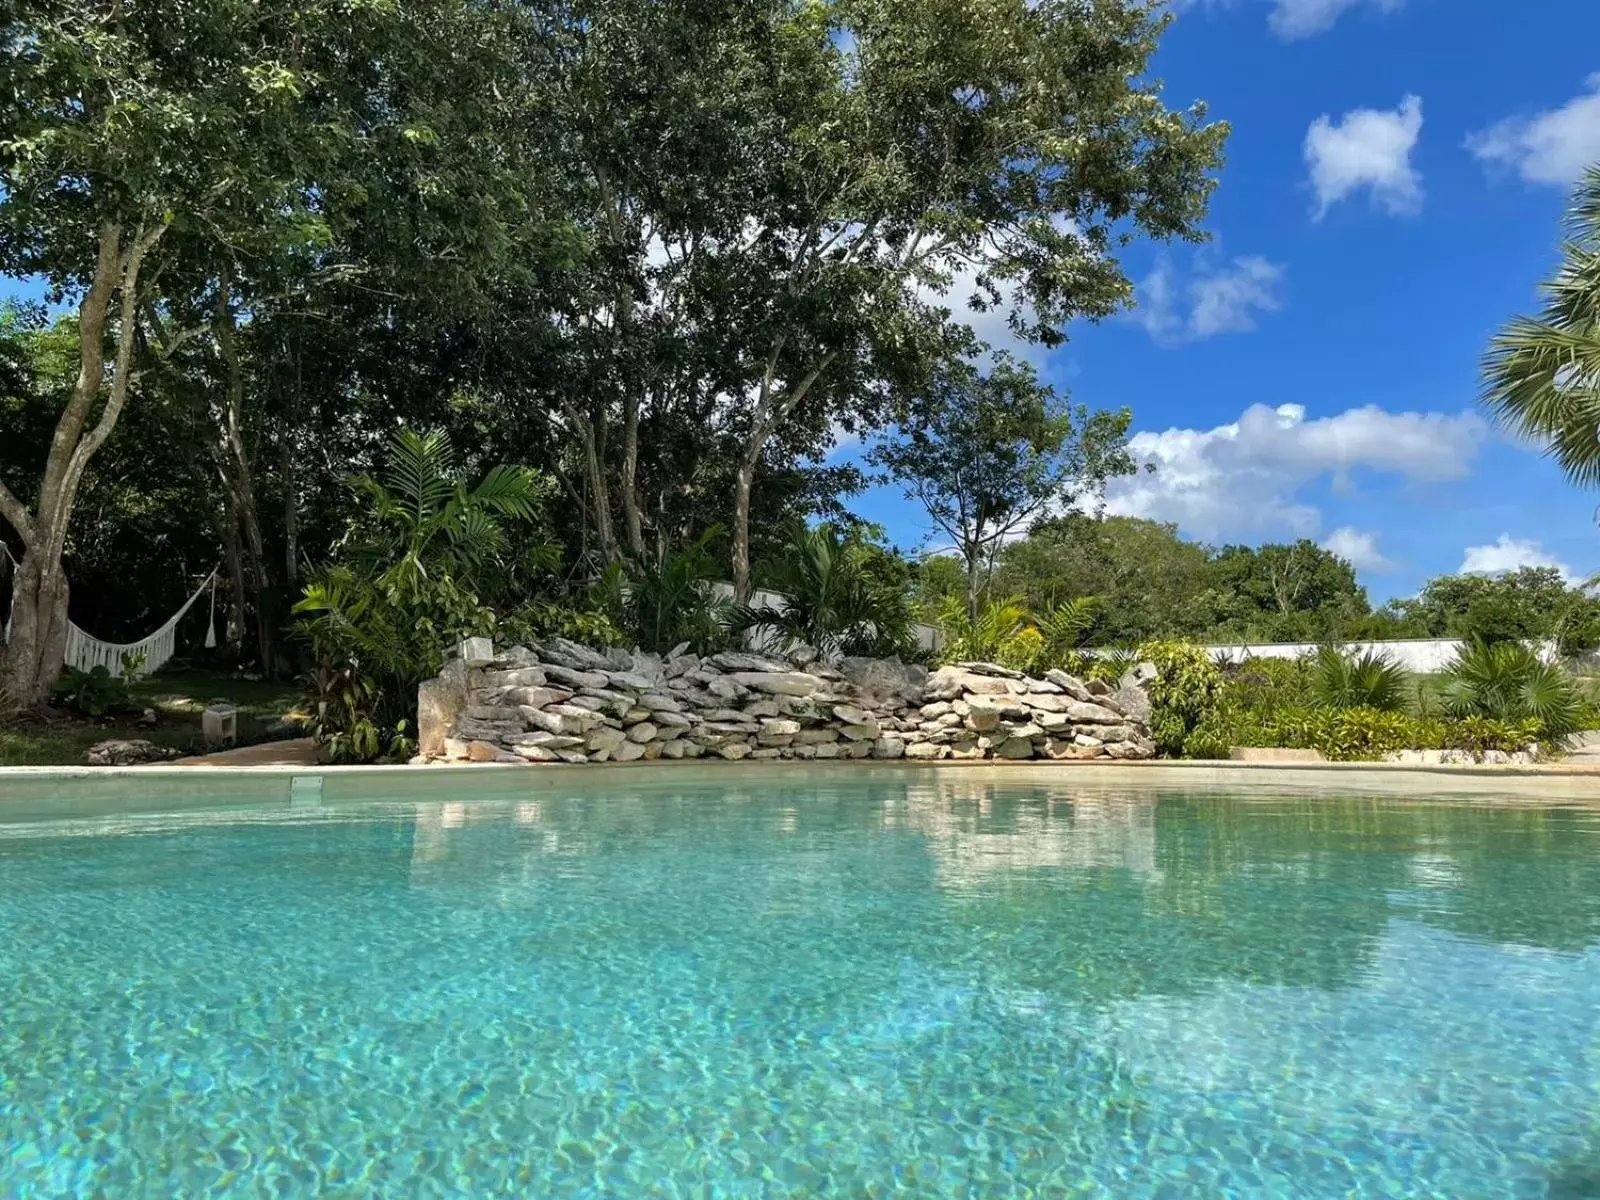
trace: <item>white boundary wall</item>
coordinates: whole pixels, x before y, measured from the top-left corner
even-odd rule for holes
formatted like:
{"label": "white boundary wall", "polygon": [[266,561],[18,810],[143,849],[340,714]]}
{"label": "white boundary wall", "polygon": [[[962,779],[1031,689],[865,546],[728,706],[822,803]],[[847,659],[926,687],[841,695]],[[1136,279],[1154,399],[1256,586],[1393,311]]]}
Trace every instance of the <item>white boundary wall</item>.
{"label": "white boundary wall", "polygon": [[[1460,639],[1404,639],[1400,640],[1358,642],[1346,643],[1343,648],[1358,654],[1369,652],[1386,655],[1393,661],[1410,671],[1420,673],[1441,673],[1451,664],[1464,644]],[[1237,644],[1204,647],[1215,662],[1239,662],[1249,658],[1293,659],[1316,652],[1319,647],[1314,643],[1282,643],[1278,644]],[[1557,654],[1554,642],[1545,642],[1537,647],[1542,657],[1552,662]]]}

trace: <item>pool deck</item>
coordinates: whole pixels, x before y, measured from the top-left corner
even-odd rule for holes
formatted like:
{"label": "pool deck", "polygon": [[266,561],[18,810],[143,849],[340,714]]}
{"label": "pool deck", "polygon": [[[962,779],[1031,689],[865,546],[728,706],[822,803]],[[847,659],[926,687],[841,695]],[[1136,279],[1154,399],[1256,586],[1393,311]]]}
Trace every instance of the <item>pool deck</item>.
{"label": "pool deck", "polygon": [[290,800],[311,802],[373,799],[415,800],[537,797],[548,790],[613,788],[631,795],[680,787],[686,776],[747,790],[765,783],[812,783],[824,790],[852,781],[911,779],[922,785],[966,790],[977,784],[1059,788],[1088,792],[1220,793],[1247,796],[1363,795],[1494,803],[1600,806],[1600,765],[1591,762],[1506,766],[1456,766],[1160,760],[1136,763],[970,761],[930,763],[884,761],[719,763],[710,766],[696,761],[589,765],[318,766],[303,761],[297,747],[291,761],[276,761],[267,754],[210,756],[205,760],[122,768],[54,767],[0,767],[0,818],[42,819],[54,805],[73,798],[103,801],[124,812]]}

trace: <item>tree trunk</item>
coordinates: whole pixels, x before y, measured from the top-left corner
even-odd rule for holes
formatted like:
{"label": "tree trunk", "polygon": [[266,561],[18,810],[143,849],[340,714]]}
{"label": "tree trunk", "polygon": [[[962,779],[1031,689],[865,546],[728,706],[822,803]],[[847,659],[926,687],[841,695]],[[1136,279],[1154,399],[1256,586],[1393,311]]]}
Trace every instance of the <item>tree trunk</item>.
{"label": "tree trunk", "polygon": [[59,558],[51,564],[30,550],[25,552],[13,578],[10,637],[6,644],[0,683],[0,696],[20,708],[35,708],[49,699],[64,662],[67,632],[68,583]]}
{"label": "tree trunk", "polygon": [[236,656],[242,658],[243,626],[243,598],[245,594],[245,583],[238,525],[230,501],[224,503],[224,510],[217,520],[219,537],[223,544],[225,564],[230,582],[231,597],[225,616],[223,642]]}
{"label": "tree trunk", "polygon": [[274,629],[266,600],[270,579],[254,484],[253,473],[243,435],[244,379],[235,339],[235,316],[231,307],[231,272],[225,263],[219,273],[215,329],[218,349],[225,369],[224,401],[219,421],[222,446],[218,458],[224,486],[232,493],[232,508],[243,534],[253,587],[257,658],[263,674],[275,677]]}
{"label": "tree trunk", "polygon": [[[100,227],[95,274],[78,307],[79,369],[71,395],[56,424],[34,507],[31,511],[0,481],[0,515],[13,525],[24,544],[24,557],[13,585],[13,632],[0,659],[0,683],[13,703],[30,707],[46,701],[63,666],[66,642],[68,588],[62,560],[77,496],[86,469],[114,430],[126,401],[131,380],[139,300],[138,283],[143,259],[165,232],[165,225],[141,226],[128,238],[122,225],[109,221]],[[105,366],[106,332],[114,297],[120,299],[116,349],[107,391]],[[104,399],[97,418],[90,424],[95,404]]]}
{"label": "tree trunk", "polygon": [[630,388],[625,396],[624,405],[622,469],[620,483],[620,496],[623,510],[625,530],[629,551],[636,560],[643,558],[645,552],[642,525],[642,517],[637,491],[638,440],[639,436],[639,398]]}
{"label": "tree trunk", "polygon": [[603,447],[598,443],[595,422],[580,416],[572,406],[563,404],[563,411],[569,425],[579,437],[583,451],[583,471],[589,496],[591,513],[603,556],[607,564],[617,562],[621,558],[612,522],[609,493],[603,471],[604,463]]}
{"label": "tree trunk", "polygon": [[975,546],[965,554],[966,570],[966,605],[969,631],[976,632],[979,618],[981,589],[978,553]]}
{"label": "tree trunk", "polygon": [[285,582],[293,592],[298,586],[298,512],[297,477],[291,443],[284,440],[281,462],[281,469],[284,500]]}
{"label": "tree trunk", "polygon": [[747,455],[737,472],[731,560],[735,603],[743,605],[749,602],[751,589],[750,580],[750,512],[754,473],[757,460]]}

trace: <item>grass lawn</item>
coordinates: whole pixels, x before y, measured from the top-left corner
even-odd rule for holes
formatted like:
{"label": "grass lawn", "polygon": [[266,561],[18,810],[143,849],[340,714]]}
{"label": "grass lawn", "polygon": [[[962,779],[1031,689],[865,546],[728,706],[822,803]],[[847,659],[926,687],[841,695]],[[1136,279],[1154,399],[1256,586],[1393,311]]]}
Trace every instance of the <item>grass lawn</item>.
{"label": "grass lawn", "polygon": [[[194,753],[205,750],[201,737],[201,712],[210,701],[227,700],[239,707],[239,745],[262,741],[268,725],[299,712],[303,692],[294,681],[258,681],[199,671],[172,671],[143,679],[133,686],[134,711],[97,720],[68,716],[55,722],[31,717],[0,729],[0,766],[39,765],[84,765],[88,749],[97,743],[111,738],[136,738]],[[139,723],[143,709],[154,709],[157,720],[153,726]]]}

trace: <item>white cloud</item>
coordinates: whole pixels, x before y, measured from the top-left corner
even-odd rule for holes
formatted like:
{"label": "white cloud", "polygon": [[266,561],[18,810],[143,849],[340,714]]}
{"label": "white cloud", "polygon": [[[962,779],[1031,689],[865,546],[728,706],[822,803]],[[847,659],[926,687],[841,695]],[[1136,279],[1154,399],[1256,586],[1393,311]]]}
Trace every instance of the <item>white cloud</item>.
{"label": "white cloud", "polygon": [[1238,257],[1222,268],[1213,270],[1199,267],[1187,281],[1179,281],[1170,262],[1164,262],[1138,287],[1140,305],[1134,316],[1158,342],[1173,344],[1200,340],[1226,333],[1254,331],[1258,314],[1277,311],[1281,306],[1279,290],[1285,269],[1259,256]]}
{"label": "white cloud", "polygon": [[[1347,12],[1363,7],[1374,8],[1381,12],[1392,13],[1403,8],[1404,0],[1273,0],[1268,20],[1269,26],[1282,40],[1291,41],[1313,36],[1326,32]],[[1236,6],[1236,0],[1172,0],[1173,6],[1179,9],[1203,8],[1209,10],[1230,9]]]}
{"label": "white cloud", "polygon": [[1178,523],[1190,535],[1211,539],[1227,536],[1313,536],[1321,525],[1321,511],[1298,495],[1303,488],[1322,479],[1344,484],[1355,470],[1377,471],[1421,484],[1463,478],[1487,433],[1486,423],[1475,413],[1392,413],[1371,405],[1308,421],[1303,405],[1285,404],[1276,408],[1254,405],[1233,422],[1207,430],[1184,428],[1138,432],[1129,443],[1136,461],[1153,463],[1156,471],[1114,481],[1107,493],[1107,511]]}
{"label": "white cloud", "polygon": [[1514,571],[1522,567],[1555,567],[1567,581],[1573,578],[1570,568],[1563,562],[1547,552],[1535,540],[1514,538],[1503,533],[1495,543],[1466,548],[1459,573],[1493,575]]}
{"label": "white cloud", "polygon": [[1362,188],[1368,188],[1374,202],[1391,214],[1411,214],[1421,209],[1423,194],[1421,178],[1411,162],[1411,154],[1418,141],[1423,122],[1421,98],[1408,94],[1396,110],[1353,109],[1336,122],[1326,113],[1312,122],[1303,147],[1317,201],[1316,217],[1320,218],[1330,207]]}
{"label": "white cloud", "polygon": [[1395,569],[1396,564],[1381,553],[1378,549],[1375,535],[1346,526],[1334,530],[1321,544],[1322,548],[1344,559],[1359,571],[1384,572]]}
{"label": "white cloud", "polygon": [[1276,0],[1268,22],[1275,34],[1286,40],[1294,40],[1320,34],[1331,28],[1343,14],[1355,8],[1369,5],[1387,13],[1398,11],[1403,5],[1403,0]]}
{"label": "white cloud", "polygon": [[1509,118],[1467,139],[1467,148],[1480,160],[1514,170],[1527,182],[1565,186],[1577,181],[1586,166],[1600,160],[1600,72],[1585,81],[1589,91],[1560,107],[1525,117]]}

